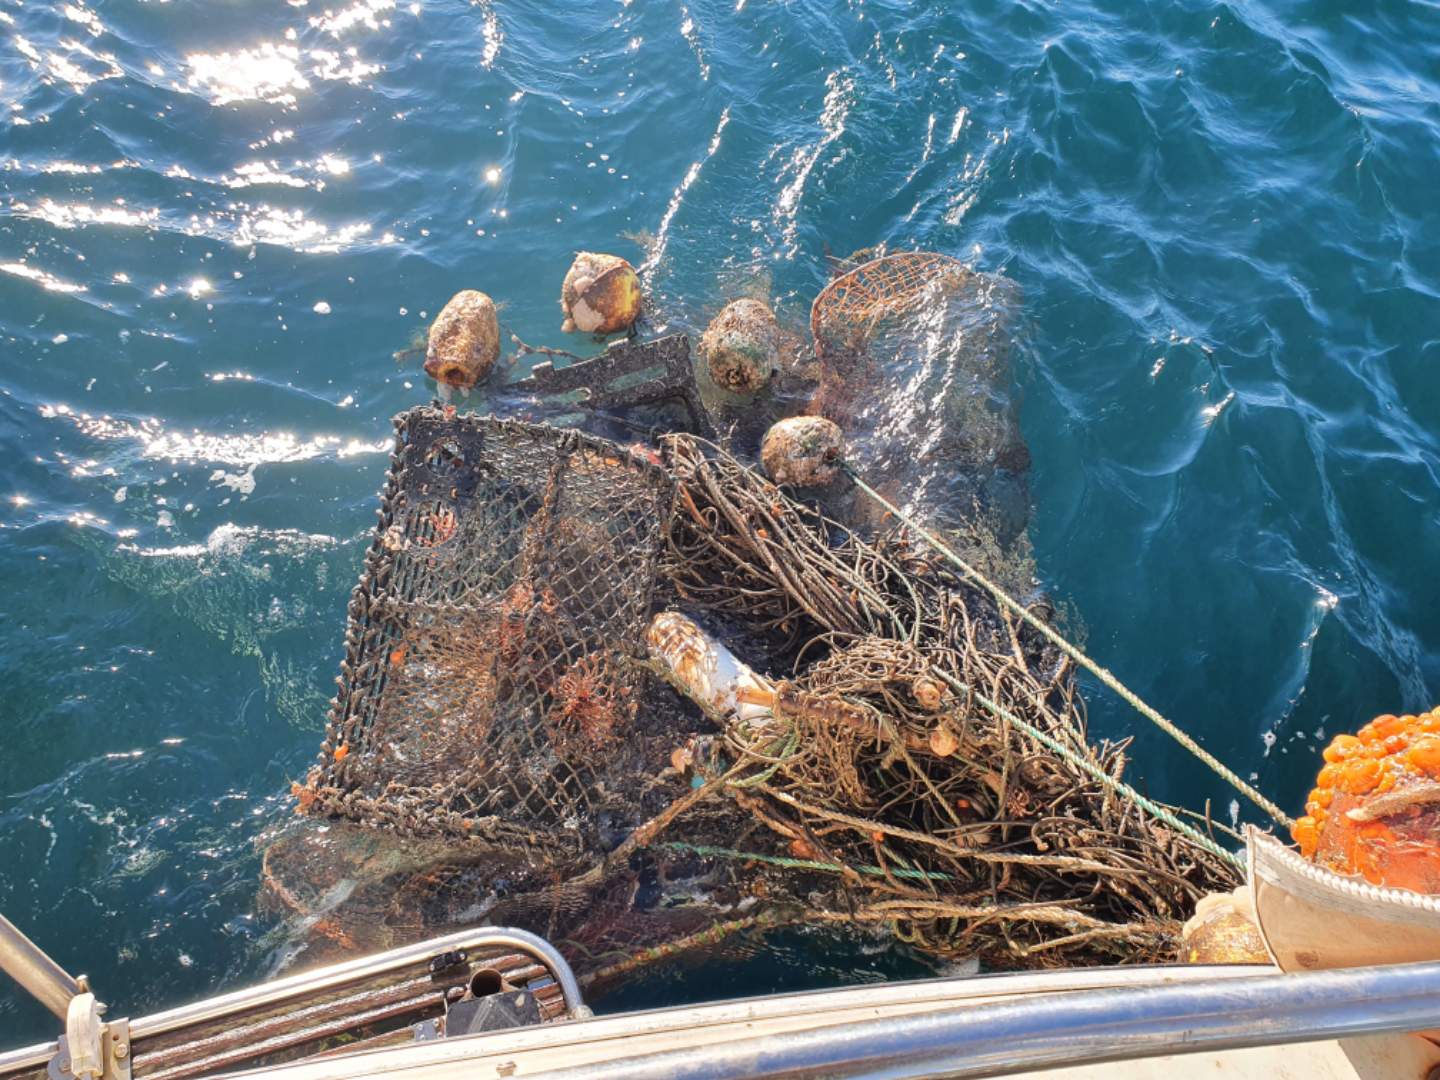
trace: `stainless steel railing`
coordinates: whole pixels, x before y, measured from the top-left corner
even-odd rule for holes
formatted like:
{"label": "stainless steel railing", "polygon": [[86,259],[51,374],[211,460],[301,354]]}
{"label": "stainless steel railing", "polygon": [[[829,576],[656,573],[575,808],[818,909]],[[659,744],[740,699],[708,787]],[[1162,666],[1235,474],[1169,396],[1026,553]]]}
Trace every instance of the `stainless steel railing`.
{"label": "stainless steel railing", "polygon": [[[275,980],[133,1020],[128,1025],[132,1042],[259,1008],[297,1003],[348,984],[414,966],[451,951],[498,948],[513,949],[535,958],[550,971],[559,987],[570,1019],[582,1019],[592,1015],[583,1000],[579,984],[564,957],[545,939],[520,929],[481,927]],[[83,988],[10,924],[0,920],[13,937],[0,938],[0,968],[10,973],[28,990],[64,1019],[70,996]],[[45,1064],[58,1048],[54,1041],[0,1054],[0,1074]],[[15,942],[13,953],[21,959],[11,968],[5,942]]]}
{"label": "stainless steel railing", "polygon": [[[888,1080],[917,1080],[922,1077],[986,1077],[1083,1064],[1088,1065],[1200,1051],[1218,1051],[1440,1028],[1440,961],[1414,964],[1295,974],[1275,974],[1218,981],[1038,995],[1024,999],[816,1029],[629,1058],[564,1070],[564,1080],[726,1080],[742,1078],[884,1077]],[[558,1080],[560,1073],[535,1073],[535,1080]]]}
{"label": "stainless steel railing", "polygon": [[570,1018],[582,1018],[589,1015],[576,979],[566,960],[547,940],[526,931],[512,928],[483,927],[456,933],[250,987],[131,1021],[131,1033],[134,1040],[215,1019],[246,1009],[277,1004],[339,987],[349,982],[401,969],[456,949],[512,948],[536,958],[556,976]]}

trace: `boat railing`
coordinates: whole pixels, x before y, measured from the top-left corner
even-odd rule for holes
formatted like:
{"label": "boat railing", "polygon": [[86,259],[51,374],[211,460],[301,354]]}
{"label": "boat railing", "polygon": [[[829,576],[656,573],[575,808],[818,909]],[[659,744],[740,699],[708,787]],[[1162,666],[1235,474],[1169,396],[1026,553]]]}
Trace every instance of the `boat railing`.
{"label": "boat railing", "polygon": [[[548,971],[560,989],[566,1016],[578,1020],[589,1016],[577,979],[566,960],[547,940],[526,931],[512,928],[480,927],[295,974],[129,1021],[114,1021],[108,1027],[123,1025],[126,1035],[120,1059],[129,1058],[130,1044],[238,1016],[305,1003],[338,993],[351,985],[481,951],[512,950],[532,958]],[[66,1023],[67,1029],[75,1023],[77,1001],[88,1004],[89,989],[84,976],[72,977],[0,915],[0,967]],[[64,1059],[65,1036],[60,1039],[0,1054],[0,1078]],[[106,1008],[96,1001],[93,1012],[97,1018]]]}
{"label": "boat railing", "polygon": [[[1367,1036],[1433,1031],[1440,1026],[1440,961],[1301,973],[1275,973],[1235,978],[1039,994],[1016,999],[803,1030],[612,1060],[591,1065],[527,1074],[541,1080],[646,1080],[775,1080],[805,1077],[884,1077],[888,1080],[919,1080],[924,1077],[977,1078],[1201,1052],[1218,1052]],[[293,1080],[310,1080],[302,1069]]]}
{"label": "boat railing", "polygon": [[[773,1078],[810,1076],[977,1077],[1199,1052],[1216,1052],[1440,1029],[1440,961],[1285,974],[1269,969],[1186,968],[1104,969],[1030,976],[1005,975],[926,981],[883,988],[836,990],[751,1000],[737,1019],[720,1006],[669,1009],[607,1018],[537,1038],[577,1046],[591,1041],[618,1049],[566,1067],[566,1080]],[[105,1025],[104,1061],[129,1056],[127,1044],[224,1025],[233,1018],[302,1007],[378,977],[445,968],[469,953],[499,948],[530,956],[552,974],[570,1018],[589,1018],[572,970],[551,944],[515,928],[477,928],[264,983],[155,1014]],[[74,1027],[77,1002],[93,1001],[83,978],[72,978],[6,922],[0,925],[0,965]],[[763,1036],[697,1039],[695,1045],[644,1053],[645,1035],[673,1027],[717,1029],[798,1013],[809,1018]],[[0,1078],[46,1068],[78,1076],[65,1055],[76,1056],[63,1039],[0,1055]],[[337,1062],[318,1060],[285,1068],[297,1080],[334,1075]],[[401,1049],[379,1049],[345,1059],[365,1075]],[[867,1008],[844,1022],[824,1020],[852,1006]],[[486,1035],[458,1039],[483,1056]],[[103,1076],[129,1076],[106,1065]]]}

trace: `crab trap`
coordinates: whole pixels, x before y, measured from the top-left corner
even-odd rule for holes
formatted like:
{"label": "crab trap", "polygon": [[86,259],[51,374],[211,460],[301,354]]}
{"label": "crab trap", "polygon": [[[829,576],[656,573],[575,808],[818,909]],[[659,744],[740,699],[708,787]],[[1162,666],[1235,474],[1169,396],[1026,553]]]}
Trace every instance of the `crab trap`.
{"label": "crab trap", "polygon": [[[403,413],[375,534],[349,612],[344,664],[319,762],[294,792],[302,812],[406,839],[404,860],[337,830],[317,843],[289,837],[266,853],[268,891],[339,948],[383,946],[483,919],[523,927],[555,941],[592,985],[745,931],[800,924],[891,937],[936,960],[977,958],[991,968],[1168,960],[1176,954],[1183,917],[1201,895],[1234,887],[1237,861],[1206,816],[1189,817],[1144,797],[1126,782],[1126,744],[1089,738],[1072,660],[1036,628],[1044,597],[1023,606],[946,561],[908,524],[839,522],[698,435],[666,435],[659,453],[564,430],[428,407]],[[839,352],[869,372],[937,318],[955,340],[970,340],[973,274],[952,260],[914,256],[877,259],[843,275],[815,304],[816,348],[823,361]],[[974,418],[953,424],[972,440],[986,429]],[[975,472],[976,455],[953,458]]]}
{"label": "crab trap", "polygon": [[668,475],[644,455],[572,431],[419,407],[397,418],[397,446],[382,499],[378,527],[350,605],[344,660],[319,763],[296,793],[303,809],[414,835],[570,855],[606,846],[596,833],[621,827],[635,815],[636,782],[659,771],[668,752],[640,724],[638,662],[674,496]]}

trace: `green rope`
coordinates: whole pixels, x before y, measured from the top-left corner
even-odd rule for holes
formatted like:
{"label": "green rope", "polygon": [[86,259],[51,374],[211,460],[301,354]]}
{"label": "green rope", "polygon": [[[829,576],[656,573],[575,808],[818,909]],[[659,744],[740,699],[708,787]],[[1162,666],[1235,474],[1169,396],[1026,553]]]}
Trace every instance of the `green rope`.
{"label": "green rope", "polygon": [[[842,865],[703,845],[698,845],[677,841],[666,841],[654,846],[692,853],[700,856],[759,862],[788,869],[802,869],[842,873],[848,868]],[[902,868],[887,869],[876,866],[861,865],[851,868],[863,874],[880,877],[891,876],[902,879],[946,881],[952,880],[951,875],[939,872]]]}
{"label": "green rope", "polygon": [[1294,821],[1275,804],[1250,785],[1122,683],[1111,672],[1070,643],[1048,625],[1006,594],[1004,590],[964,560],[937,536],[916,522],[869,485],[847,464],[844,468],[859,489],[891,513],[908,528],[922,537],[969,578],[989,591],[1001,605],[1009,609],[1035,628],[1071,659],[1085,668],[1139,712],[1212,769],[1219,776],[1286,828],[1293,826]]}
{"label": "green rope", "polygon": [[746,788],[756,786],[769,780],[796,750],[799,744],[800,738],[798,729],[792,726],[787,733],[765,748],[762,752],[766,757],[772,756],[773,752],[778,749],[779,753],[774,755],[779,759],[759,773],[739,780],[727,781],[727,786],[735,788]]}
{"label": "green rope", "polygon": [[1226,850],[1193,827],[1183,822],[1167,809],[1143,796],[1129,785],[1110,776],[1091,761],[1078,755],[1058,741],[979,692],[972,689],[942,670],[936,670],[934,674],[958,693],[971,694],[986,709],[1038,741],[1047,748],[1083,771],[1116,794],[1132,800],[1144,810],[1213,854],[1244,871],[1247,864],[1242,857]]}

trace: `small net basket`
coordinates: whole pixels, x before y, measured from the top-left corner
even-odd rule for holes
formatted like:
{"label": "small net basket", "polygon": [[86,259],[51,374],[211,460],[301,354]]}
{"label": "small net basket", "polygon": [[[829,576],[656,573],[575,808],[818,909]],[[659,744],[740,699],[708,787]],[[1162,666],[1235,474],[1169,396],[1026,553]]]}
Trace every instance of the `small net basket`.
{"label": "small net basket", "polygon": [[350,605],[342,673],[318,764],[296,792],[302,810],[422,836],[461,838],[494,847],[540,849],[575,856],[602,846],[596,833],[633,825],[635,780],[658,772],[669,749],[637,726],[642,637],[651,602],[660,547],[668,532],[673,488],[664,470],[613,443],[547,427],[420,407],[396,418],[397,442],[379,512],[381,519]]}
{"label": "small net basket", "polygon": [[833,279],[811,304],[811,329],[818,358],[829,364],[843,363],[845,358],[863,355],[872,336],[886,321],[916,313],[939,291],[957,285],[974,275],[965,265],[952,257],[928,252],[901,252],[875,258]]}

